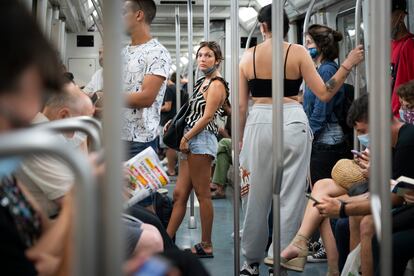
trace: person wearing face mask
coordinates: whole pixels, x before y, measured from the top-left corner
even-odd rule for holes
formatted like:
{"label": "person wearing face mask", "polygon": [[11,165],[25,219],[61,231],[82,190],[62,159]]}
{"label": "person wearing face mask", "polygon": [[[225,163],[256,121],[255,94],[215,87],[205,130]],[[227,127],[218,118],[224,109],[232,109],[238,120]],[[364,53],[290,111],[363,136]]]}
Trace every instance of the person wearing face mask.
{"label": "person wearing face mask", "polygon": [[392,89],[392,112],[398,119],[400,116],[399,110],[401,105],[396,91],[399,87],[401,85],[409,81],[414,79],[414,34],[410,33],[407,28],[404,20],[407,13],[407,4],[406,0],[392,0],[392,8],[391,25],[392,32],[391,55],[391,71],[392,83],[391,81]]}
{"label": "person wearing face mask", "polygon": [[397,94],[399,98],[401,106],[399,111],[400,117],[401,120],[406,123],[414,124],[414,80],[413,80],[400,86],[397,90]]}
{"label": "person wearing face mask", "polygon": [[[310,167],[312,185],[322,178],[330,178],[332,168],[339,159],[351,157],[350,152],[350,148],[345,137],[345,135],[339,123],[338,113],[334,110],[341,108],[342,103],[345,99],[343,85],[339,90],[337,94],[328,102],[323,102],[312,92],[308,86],[305,86],[303,101],[304,109],[308,118],[314,136],[312,148]],[[316,66],[319,74],[324,81],[328,81],[337,71],[339,67],[335,61],[338,57],[339,53],[339,46],[338,42],[342,40],[342,34],[326,26],[315,24],[308,28],[306,35],[306,47]]]}
{"label": "person wearing face mask", "polygon": [[217,118],[224,115],[224,111],[223,106],[228,99],[229,93],[229,89],[227,83],[222,77],[218,69],[223,58],[219,43],[212,41],[201,42],[196,54],[199,69],[204,73],[204,77],[201,78],[195,83],[193,95],[189,101],[190,108],[190,112],[185,120],[186,126],[180,146],[181,158],[179,173],[173,196],[174,198],[174,204],[172,214],[167,229],[168,234],[173,237],[178,229],[184,217],[187,208],[186,206],[191,190],[194,189],[200,205],[200,214],[202,233],[201,238],[201,242],[196,244],[192,249],[192,253],[203,258],[209,258],[213,257],[212,235],[213,213],[213,209],[210,191],[210,182],[212,161],[216,158],[218,145],[216,136],[218,132]]}
{"label": "person wearing face mask", "polygon": [[[64,196],[70,189],[75,181],[73,174],[64,163],[55,158],[44,155],[34,155],[24,160],[16,174],[17,179],[21,181],[25,187],[32,195],[39,205],[48,216],[53,218],[57,216],[61,208]],[[94,112],[94,107],[89,97],[80,90],[77,86],[72,83],[67,83],[64,87],[63,92],[58,95],[53,95],[48,99],[42,112],[37,114],[31,123],[35,124],[79,116],[92,116]],[[86,137],[83,133],[77,132],[69,134],[57,134],[63,145],[70,147],[74,150],[80,150],[87,154]]]}

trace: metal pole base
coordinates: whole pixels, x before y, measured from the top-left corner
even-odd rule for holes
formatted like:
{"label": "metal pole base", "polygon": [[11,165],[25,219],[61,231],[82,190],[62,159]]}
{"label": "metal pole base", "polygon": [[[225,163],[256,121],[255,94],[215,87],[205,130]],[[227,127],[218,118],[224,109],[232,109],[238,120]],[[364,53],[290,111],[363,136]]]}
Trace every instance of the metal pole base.
{"label": "metal pole base", "polygon": [[191,229],[197,229],[197,224],[196,220],[194,216],[190,216],[188,224],[188,228]]}

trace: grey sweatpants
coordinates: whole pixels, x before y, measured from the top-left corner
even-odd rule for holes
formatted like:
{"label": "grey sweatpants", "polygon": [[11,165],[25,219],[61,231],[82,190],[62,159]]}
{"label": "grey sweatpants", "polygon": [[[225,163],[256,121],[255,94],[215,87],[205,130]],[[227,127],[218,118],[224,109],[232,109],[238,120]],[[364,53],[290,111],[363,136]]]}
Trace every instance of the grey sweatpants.
{"label": "grey sweatpants", "polygon": [[[265,255],[265,248],[269,237],[268,228],[268,216],[271,209],[273,184],[272,183],[272,159],[272,105],[255,104],[248,117],[244,134],[242,150],[240,156],[240,169],[242,176],[242,184],[249,184],[250,188],[247,196],[242,241],[242,253],[248,263],[261,262]],[[285,248],[293,238],[299,228],[307,201],[305,197],[306,185],[306,178],[310,159],[312,140],[312,135],[306,115],[301,105],[294,103],[289,103],[283,105],[284,127],[284,170],[280,196],[281,204],[280,208],[281,218],[281,249]],[[269,251],[271,255],[272,247]]]}

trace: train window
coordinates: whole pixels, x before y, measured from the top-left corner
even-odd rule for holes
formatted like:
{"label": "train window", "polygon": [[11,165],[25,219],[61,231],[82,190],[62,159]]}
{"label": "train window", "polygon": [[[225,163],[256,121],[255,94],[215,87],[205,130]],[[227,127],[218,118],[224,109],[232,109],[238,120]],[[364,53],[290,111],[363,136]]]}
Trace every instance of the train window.
{"label": "train window", "polygon": [[[355,38],[356,33],[355,26],[355,9],[353,8],[338,14],[336,21],[337,23],[337,29],[342,33],[344,38],[340,43],[340,47],[339,62],[340,63],[345,59],[347,54],[354,48],[355,42],[356,36]],[[366,76],[364,68],[365,68],[364,62],[360,64],[361,71],[361,89],[366,92]],[[361,44],[364,44],[363,30],[364,26],[362,21],[361,25],[360,40]],[[347,83],[354,84],[355,80],[354,79],[355,75],[351,74],[347,79]]]}

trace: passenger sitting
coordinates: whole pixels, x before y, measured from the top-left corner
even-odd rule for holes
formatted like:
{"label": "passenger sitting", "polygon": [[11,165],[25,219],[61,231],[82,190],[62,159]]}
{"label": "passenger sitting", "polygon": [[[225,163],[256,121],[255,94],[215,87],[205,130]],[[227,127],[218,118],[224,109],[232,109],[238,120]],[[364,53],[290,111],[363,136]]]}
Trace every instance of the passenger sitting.
{"label": "passenger sitting", "polygon": [[[340,214],[350,216],[365,216],[361,221],[359,231],[361,246],[361,267],[363,275],[372,275],[373,271],[371,247],[371,240],[375,233],[371,213],[370,200],[366,197],[351,198],[342,203],[336,199],[324,196],[326,197],[319,198],[321,202],[315,206],[324,217],[338,217]],[[401,176],[406,176],[414,179],[414,163],[410,161],[414,155],[414,126],[410,124],[405,124],[393,117],[391,127],[391,141],[393,149],[392,172],[392,178],[396,179]],[[354,124],[358,132],[368,134],[368,127],[367,120],[361,120],[363,117],[367,118],[368,114],[368,105],[367,96],[363,96],[352,105],[360,106],[354,110],[359,112],[353,112],[351,106],[350,115],[350,123]],[[397,232],[414,229],[414,224],[412,218],[414,209],[408,210],[408,216],[402,219],[394,214],[393,221],[393,231],[398,236]],[[399,206],[404,199],[392,193],[392,200],[393,206]],[[407,193],[405,200],[411,202],[411,194]],[[394,258],[407,257],[400,254],[394,254]],[[401,271],[401,267],[394,266],[393,271]],[[414,239],[406,241],[412,246]],[[394,262],[400,266],[402,262]],[[404,221],[404,227],[400,224]],[[402,274],[393,274],[397,276]],[[396,224],[397,218],[399,223]],[[364,162],[360,160],[357,162]]]}
{"label": "passenger sitting", "polygon": [[[25,188],[29,191],[45,213],[50,217],[56,217],[60,210],[64,195],[69,191],[74,182],[74,178],[73,174],[64,163],[58,159],[44,155],[35,155],[23,161],[16,177],[24,184]],[[46,103],[42,113],[38,113],[31,123],[37,124],[71,117],[82,116],[92,116],[94,112],[94,108],[89,97],[80,90],[74,83],[69,83],[64,86],[63,90],[60,94],[51,96]],[[72,138],[67,135],[57,135],[61,141],[63,146],[67,146],[77,150],[82,150],[87,154],[86,136],[82,133],[76,132],[71,134]]]}
{"label": "passenger sitting", "polygon": [[400,86],[397,90],[397,95],[399,96],[400,104],[401,106],[399,111],[400,117],[402,121],[407,123],[414,124],[414,80],[412,80]]}
{"label": "passenger sitting", "polygon": [[225,198],[225,191],[227,180],[227,174],[232,162],[231,125],[231,118],[232,117],[228,116],[225,128],[219,128],[219,136],[222,137],[218,144],[217,157],[212,180],[210,187],[212,190],[211,195],[212,199],[216,199]]}

